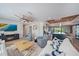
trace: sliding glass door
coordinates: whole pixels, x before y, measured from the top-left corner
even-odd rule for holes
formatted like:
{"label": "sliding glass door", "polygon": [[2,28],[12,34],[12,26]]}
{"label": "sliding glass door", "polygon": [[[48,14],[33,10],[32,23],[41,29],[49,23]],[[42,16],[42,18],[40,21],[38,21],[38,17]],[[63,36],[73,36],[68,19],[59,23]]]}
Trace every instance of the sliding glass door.
{"label": "sliding glass door", "polygon": [[61,26],[63,27],[58,26],[54,26],[52,27],[51,28],[52,34],[55,33],[60,33],[61,35],[61,33],[65,34],[65,33],[69,34],[73,32],[70,30],[74,30],[69,26]]}
{"label": "sliding glass door", "polygon": [[62,27],[53,27],[53,33],[58,33],[56,34],[61,33],[59,34],[64,33],[64,28]]}

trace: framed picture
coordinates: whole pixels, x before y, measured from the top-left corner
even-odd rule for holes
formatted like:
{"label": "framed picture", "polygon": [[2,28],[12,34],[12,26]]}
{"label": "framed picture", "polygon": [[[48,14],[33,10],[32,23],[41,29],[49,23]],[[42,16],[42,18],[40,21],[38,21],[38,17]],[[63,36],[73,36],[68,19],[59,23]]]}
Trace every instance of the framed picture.
{"label": "framed picture", "polygon": [[0,31],[17,31],[17,25],[15,24],[10,24],[0,23]]}

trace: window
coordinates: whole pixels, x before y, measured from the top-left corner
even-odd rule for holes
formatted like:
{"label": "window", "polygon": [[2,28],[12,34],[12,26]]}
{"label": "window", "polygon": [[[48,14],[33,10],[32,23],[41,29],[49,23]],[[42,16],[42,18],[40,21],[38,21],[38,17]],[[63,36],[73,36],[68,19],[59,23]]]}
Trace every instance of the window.
{"label": "window", "polygon": [[75,35],[78,40],[79,38],[79,24],[77,25],[75,25],[75,29],[76,31]]}
{"label": "window", "polygon": [[63,27],[53,27],[52,29],[53,33],[64,33],[64,31],[65,31]]}

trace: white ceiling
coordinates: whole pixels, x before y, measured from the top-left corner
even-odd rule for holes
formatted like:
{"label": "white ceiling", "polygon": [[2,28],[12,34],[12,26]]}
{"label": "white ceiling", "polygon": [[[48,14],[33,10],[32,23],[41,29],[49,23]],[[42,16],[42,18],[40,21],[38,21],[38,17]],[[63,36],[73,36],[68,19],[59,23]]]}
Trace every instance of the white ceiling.
{"label": "white ceiling", "polygon": [[40,3],[42,4],[38,3],[25,3],[27,4],[21,3],[23,4],[0,4],[0,17],[10,17],[15,18],[15,16],[13,15],[20,13],[18,14],[23,13],[27,13],[27,11],[31,12],[37,21],[38,20],[45,20],[49,18],[55,18],[53,19],[58,18],[65,16],[74,15],[75,14],[79,14],[79,4],[75,3],[77,4],[65,4],[67,3],[63,4],[57,3],[59,4],[55,3]]}

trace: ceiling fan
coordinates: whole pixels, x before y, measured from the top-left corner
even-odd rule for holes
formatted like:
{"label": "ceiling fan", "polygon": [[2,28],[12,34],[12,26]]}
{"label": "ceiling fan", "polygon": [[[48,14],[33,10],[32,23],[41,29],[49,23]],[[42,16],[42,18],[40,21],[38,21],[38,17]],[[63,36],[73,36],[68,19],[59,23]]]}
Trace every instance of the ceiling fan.
{"label": "ceiling fan", "polygon": [[19,18],[21,20],[25,22],[32,22],[34,20],[33,16],[31,12],[28,12],[28,14],[16,14],[15,16]]}

